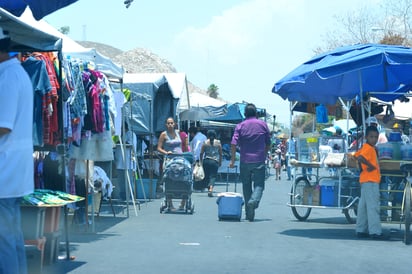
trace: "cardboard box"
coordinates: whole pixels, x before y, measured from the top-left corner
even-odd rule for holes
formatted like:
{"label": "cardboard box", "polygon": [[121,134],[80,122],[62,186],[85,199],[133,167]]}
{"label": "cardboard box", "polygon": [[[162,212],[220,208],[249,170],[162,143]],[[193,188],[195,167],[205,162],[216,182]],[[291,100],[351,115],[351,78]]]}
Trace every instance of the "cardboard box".
{"label": "cardboard box", "polygon": [[320,195],[320,191],[319,186],[305,186],[303,190],[303,204],[306,205],[312,205],[317,206],[319,205]]}
{"label": "cardboard box", "polygon": [[44,232],[46,233],[58,231],[59,229],[60,217],[61,207],[48,207],[46,208],[45,217]]}

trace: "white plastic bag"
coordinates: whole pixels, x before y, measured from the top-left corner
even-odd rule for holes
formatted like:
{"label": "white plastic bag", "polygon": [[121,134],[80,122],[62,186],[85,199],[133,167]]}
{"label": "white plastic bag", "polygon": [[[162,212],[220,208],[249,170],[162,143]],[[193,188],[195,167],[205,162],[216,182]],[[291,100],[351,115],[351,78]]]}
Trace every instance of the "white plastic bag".
{"label": "white plastic bag", "polygon": [[193,172],[194,180],[197,181],[202,181],[205,177],[205,175],[203,167],[200,163],[201,162],[196,162],[195,166],[194,167]]}

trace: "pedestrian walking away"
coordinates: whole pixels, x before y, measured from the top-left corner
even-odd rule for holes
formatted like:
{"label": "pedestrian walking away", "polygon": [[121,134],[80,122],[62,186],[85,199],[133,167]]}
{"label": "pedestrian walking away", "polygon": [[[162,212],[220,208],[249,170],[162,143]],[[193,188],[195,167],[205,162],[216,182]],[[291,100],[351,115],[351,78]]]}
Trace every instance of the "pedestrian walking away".
{"label": "pedestrian walking away", "polygon": [[259,207],[259,203],[262,197],[265,185],[265,162],[267,154],[270,149],[270,132],[267,125],[264,121],[258,119],[255,104],[247,104],[244,112],[245,120],[236,126],[231,141],[231,158],[229,167],[233,168],[235,164],[235,159],[237,147],[240,149],[240,178],[242,182],[246,213],[246,219],[250,221],[254,221],[255,215],[255,209]]}
{"label": "pedestrian walking away", "polygon": [[216,132],[213,130],[209,130],[207,133],[207,140],[203,144],[201,148],[200,157],[200,161],[202,162],[205,173],[205,178],[203,179],[207,182],[208,192],[208,196],[213,198],[213,188],[216,180],[218,169],[222,163],[222,147],[220,141],[216,139]]}

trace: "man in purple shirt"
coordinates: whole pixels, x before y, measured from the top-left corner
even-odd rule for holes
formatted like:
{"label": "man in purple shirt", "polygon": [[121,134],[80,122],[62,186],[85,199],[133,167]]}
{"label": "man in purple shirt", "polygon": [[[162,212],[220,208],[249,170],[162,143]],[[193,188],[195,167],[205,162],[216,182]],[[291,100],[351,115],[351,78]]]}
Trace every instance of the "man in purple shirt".
{"label": "man in purple shirt", "polygon": [[[237,125],[234,132],[231,143],[231,156],[230,167],[233,169],[234,165],[237,145],[240,149],[240,176],[243,186],[243,194],[246,205],[246,219],[250,221],[254,221],[255,211],[258,206],[262,196],[265,184],[265,162],[270,146],[270,132],[267,125],[264,121],[257,119],[257,112],[254,104],[247,104],[245,108],[245,120]],[[254,183],[252,188],[252,178]]]}

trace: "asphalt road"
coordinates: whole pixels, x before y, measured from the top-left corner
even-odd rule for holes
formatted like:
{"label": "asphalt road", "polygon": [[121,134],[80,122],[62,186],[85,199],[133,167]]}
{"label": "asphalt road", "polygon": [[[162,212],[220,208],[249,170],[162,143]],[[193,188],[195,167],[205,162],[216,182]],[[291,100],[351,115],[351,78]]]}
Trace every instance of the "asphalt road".
{"label": "asphalt road", "polygon": [[[129,219],[123,211],[115,217],[111,216],[108,207],[104,207],[101,217],[95,219],[95,232],[75,232],[72,225],[70,231],[70,254],[76,258],[71,261],[59,260],[53,265],[44,267],[44,273],[211,273],[410,273],[412,269],[411,262],[412,246],[407,246],[402,242],[403,228],[399,231],[399,225],[383,224],[384,231],[391,234],[391,241],[360,240],[355,237],[355,224],[348,224],[343,214],[338,209],[314,209],[306,222],[297,221],[287,205],[291,182],[286,180],[276,181],[272,175],[267,181],[264,195],[253,222],[246,221],[243,214],[241,222],[233,221],[219,221],[217,216],[218,208],[215,197],[207,197],[207,192],[193,192],[192,199],[195,204],[195,213],[191,215],[174,213],[160,214],[159,210],[162,199],[155,199],[142,205],[136,217],[131,206]],[[215,187],[216,192],[226,191],[225,183],[221,182]],[[235,190],[233,181],[229,187],[229,191]],[[237,184],[237,191],[241,193],[241,185]],[[61,249],[60,255],[64,255],[65,251]]]}

